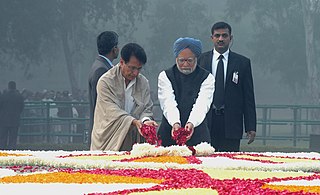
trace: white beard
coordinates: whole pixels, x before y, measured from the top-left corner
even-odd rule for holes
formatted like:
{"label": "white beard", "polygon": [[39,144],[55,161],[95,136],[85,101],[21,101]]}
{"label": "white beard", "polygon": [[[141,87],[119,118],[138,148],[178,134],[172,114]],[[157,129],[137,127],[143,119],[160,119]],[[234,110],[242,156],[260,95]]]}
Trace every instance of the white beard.
{"label": "white beard", "polygon": [[188,75],[192,73],[192,71],[193,73],[197,65],[197,61],[196,60],[195,65],[193,68],[186,68],[182,69],[178,66],[180,65],[177,65],[178,70],[182,73],[186,75]]}

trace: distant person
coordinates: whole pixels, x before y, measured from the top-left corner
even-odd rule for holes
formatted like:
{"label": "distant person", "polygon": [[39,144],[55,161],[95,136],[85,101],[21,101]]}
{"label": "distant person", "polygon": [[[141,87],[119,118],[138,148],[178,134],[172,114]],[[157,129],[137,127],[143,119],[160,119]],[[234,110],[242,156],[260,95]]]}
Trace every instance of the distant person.
{"label": "distant person", "polygon": [[189,130],[192,133],[187,137],[187,141],[186,145],[194,146],[202,142],[210,143],[211,142],[209,129],[207,124],[206,115],[210,108],[212,101],[214,89],[214,77],[208,72],[198,66],[197,65],[197,59],[200,55],[202,50],[202,45],[200,40],[192,38],[187,37],[177,39],[174,44],[174,54],[176,58],[176,63],[170,68],[160,73],[158,80],[158,96],[163,115],[161,124],[157,133],[161,136],[163,146],[176,145],[176,141],[172,139],[173,132],[182,127]]}
{"label": "distant person", "polygon": [[199,65],[210,72],[215,76],[215,89],[213,102],[210,114],[208,114],[208,117],[211,122],[211,137],[212,145],[219,151],[231,151],[236,152],[240,150],[240,141],[243,135],[243,124],[249,140],[248,144],[253,143],[256,133],[256,110],[255,103],[253,82],[250,59],[233,52],[229,48],[233,38],[230,25],[224,22],[217,22],[212,26],[211,33],[214,49],[202,54],[199,59]]}
{"label": "distant person", "polygon": [[59,107],[58,108],[57,116],[63,118],[72,118],[73,114],[72,110],[71,101],[72,100],[69,96],[69,91],[65,90],[67,91],[63,91],[60,98],[59,97],[59,101],[61,101],[64,103],[60,103]]}
{"label": "distant person", "polygon": [[91,68],[91,70],[89,74],[89,81],[88,79],[89,87],[89,92],[88,90],[89,96],[90,110],[89,133],[89,137],[88,141],[89,147],[91,144],[91,134],[93,126],[94,114],[96,103],[97,96],[97,92],[96,88],[99,78],[106,72],[113,67],[112,61],[117,58],[119,53],[118,42],[118,34],[112,31],[105,31],[100,34],[97,38],[97,47],[99,55],[96,58]]}
{"label": "distant person", "polygon": [[120,61],[117,65],[100,77],[97,86],[97,100],[94,118],[94,123],[92,133],[91,151],[92,150],[130,151],[134,143],[140,143],[145,141],[141,135],[141,128],[144,123],[149,125],[158,126],[152,119],[153,115],[152,110],[153,104],[150,95],[150,89],[148,80],[143,75],[139,74],[147,59],[144,49],[140,45],[133,43],[129,43],[122,48]]}
{"label": "distant person", "polygon": [[23,97],[25,102],[31,101],[32,96],[32,92],[26,89],[23,89],[21,93],[21,94]]}
{"label": "distant person", "polygon": [[44,103],[49,104],[49,109],[48,111],[47,109],[48,107],[46,106],[44,111],[45,115],[46,117],[47,115],[46,113],[49,111],[49,117],[52,118],[56,118],[58,115],[58,109],[56,103],[54,103],[55,96],[55,92],[53,90],[47,91],[49,90],[44,90],[43,93],[43,99],[40,101],[46,102]]}
{"label": "distant person", "polygon": [[[57,117],[61,118],[60,123],[60,125],[56,125],[54,129],[55,133],[58,134],[64,133],[66,134],[70,133],[72,120],[71,119],[73,116],[71,101],[72,100],[69,95],[69,91],[65,90],[57,97],[56,98],[57,102],[56,102],[58,109],[57,113]],[[70,141],[69,140],[67,136],[55,136],[54,138],[54,142],[57,143],[67,143]],[[62,118],[67,118],[67,120],[65,119]]]}
{"label": "distant person", "polygon": [[8,88],[0,97],[0,149],[16,149],[17,140],[19,125],[20,127],[20,119],[24,106],[24,102],[23,97],[16,88],[16,84],[13,80],[8,83]]}

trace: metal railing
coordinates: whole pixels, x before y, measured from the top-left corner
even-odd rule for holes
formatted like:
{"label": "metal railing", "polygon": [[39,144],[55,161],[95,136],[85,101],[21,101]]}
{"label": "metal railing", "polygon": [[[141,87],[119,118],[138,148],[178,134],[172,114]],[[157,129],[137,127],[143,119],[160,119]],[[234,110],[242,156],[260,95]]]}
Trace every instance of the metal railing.
{"label": "metal railing", "polygon": [[[65,142],[69,143],[78,142],[86,142],[88,138],[89,110],[89,106],[88,102],[60,102],[25,102],[25,107],[21,121],[21,124],[19,132],[19,142],[51,142],[56,143]],[[298,141],[309,141],[312,128],[320,128],[320,117],[311,117],[312,113],[320,113],[320,106],[300,105],[257,105],[257,140],[262,140],[262,144],[266,145],[267,141],[276,140],[283,140],[292,141],[292,145],[297,146]],[[157,122],[161,120],[161,111],[158,104],[155,104],[154,110]]]}
{"label": "metal railing", "polygon": [[25,107],[22,115],[20,129],[18,133],[20,142],[32,142],[61,143],[72,143],[77,142],[86,143],[88,138],[88,125],[89,121],[88,110],[88,102],[48,102],[43,101],[39,102],[25,102]]}
{"label": "metal railing", "polygon": [[293,146],[297,146],[297,141],[309,141],[312,129],[320,129],[320,118],[318,116],[312,117],[312,113],[320,113],[320,106],[302,105],[258,105],[257,110],[258,120],[257,118],[258,129],[257,133],[260,135],[257,138],[262,140],[264,145],[266,145],[267,140],[292,140]]}

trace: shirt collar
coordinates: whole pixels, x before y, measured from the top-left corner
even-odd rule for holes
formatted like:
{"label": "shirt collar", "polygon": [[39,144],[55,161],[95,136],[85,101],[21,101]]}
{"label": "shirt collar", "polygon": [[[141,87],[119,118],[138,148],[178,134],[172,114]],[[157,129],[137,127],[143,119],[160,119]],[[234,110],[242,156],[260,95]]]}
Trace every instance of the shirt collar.
{"label": "shirt collar", "polygon": [[[221,54],[214,49],[213,51],[213,55],[216,60],[218,60],[218,59]],[[228,49],[227,51],[222,54],[224,58],[225,59],[226,59],[227,61],[230,50]]]}
{"label": "shirt collar", "polygon": [[106,57],[102,55],[99,54],[99,56],[103,58],[112,66],[113,66],[112,62]]}
{"label": "shirt collar", "polygon": [[126,87],[125,83],[125,79],[123,76],[123,80],[125,89],[128,89],[132,87],[136,82],[136,78],[135,78],[129,82],[128,86]]}

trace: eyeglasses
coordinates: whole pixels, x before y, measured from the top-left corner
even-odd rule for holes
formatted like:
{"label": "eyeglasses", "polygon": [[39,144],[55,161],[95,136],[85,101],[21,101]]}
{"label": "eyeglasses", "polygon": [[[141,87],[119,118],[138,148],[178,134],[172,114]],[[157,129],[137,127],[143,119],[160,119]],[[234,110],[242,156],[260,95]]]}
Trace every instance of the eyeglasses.
{"label": "eyeglasses", "polygon": [[192,64],[196,63],[195,62],[195,58],[189,58],[185,59],[183,58],[179,58],[178,57],[177,62],[179,65],[185,64],[183,63],[186,62],[191,65]]}
{"label": "eyeglasses", "polygon": [[141,71],[143,67],[141,66],[142,67],[137,67],[126,64],[126,66],[131,70],[129,71],[133,72],[137,70],[139,73]]}

